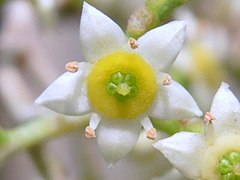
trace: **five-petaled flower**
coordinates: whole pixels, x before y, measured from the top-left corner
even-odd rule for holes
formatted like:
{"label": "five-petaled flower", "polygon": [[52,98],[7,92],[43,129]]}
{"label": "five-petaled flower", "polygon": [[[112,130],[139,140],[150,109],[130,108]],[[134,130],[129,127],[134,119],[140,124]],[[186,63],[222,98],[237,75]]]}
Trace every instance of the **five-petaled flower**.
{"label": "five-petaled flower", "polygon": [[189,118],[195,116],[201,116],[202,114],[197,105],[189,93],[180,85],[176,82],[171,80],[170,75],[160,72],[167,70],[171,66],[183,45],[186,26],[184,22],[180,21],[175,21],[152,30],[141,37],[137,41],[131,38],[128,40],[120,27],[104,14],[88,4],[84,2],[80,25],[80,37],[81,49],[87,61],[78,63],[74,62],[66,64],[66,68],[69,72],[64,73],[45,90],[35,102],[47,107],[59,113],[67,115],[82,115],[93,111],[89,125],[86,129],[86,136],[90,138],[95,137],[95,129],[97,129],[96,136],[101,151],[105,159],[112,164],[127,154],[135,144],[141,130],[141,124],[148,131],[147,136],[151,139],[155,139],[156,133],[148,116],[159,119],[178,119]]}
{"label": "five-petaled flower", "polygon": [[222,83],[213,100],[210,112],[207,112],[205,116],[205,134],[186,132],[180,132],[166,139],[162,140],[153,145],[154,147],[161,151],[176,168],[187,177],[192,179],[215,180],[221,179],[228,180],[235,180],[240,179],[240,109],[240,105],[237,99],[229,89],[229,85],[225,83]]}

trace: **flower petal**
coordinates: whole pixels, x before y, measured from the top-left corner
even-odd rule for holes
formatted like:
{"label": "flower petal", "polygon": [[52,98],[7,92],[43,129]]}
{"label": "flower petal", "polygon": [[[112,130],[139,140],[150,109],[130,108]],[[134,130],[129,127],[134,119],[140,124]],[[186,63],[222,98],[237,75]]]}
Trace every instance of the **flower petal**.
{"label": "flower petal", "polygon": [[171,65],[172,65],[176,58],[184,42],[186,26],[186,23],[183,21],[174,21],[167,24],[154,29],[148,32],[141,37],[136,41],[139,46],[136,50],[151,64],[153,68],[154,68],[158,71],[167,71]]}
{"label": "flower petal", "polygon": [[172,169],[164,174],[165,175],[158,177],[150,179],[152,180],[187,180],[189,179],[185,179],[187,178],[183,176],[179,171],[174,168]]}
{"label": "flower petal", "polygon": [[119,26],[108,17],[104,14],[95,8],[88,4],[89,3],[84,2],[83,7],[80,25],[80,38],[81,48],[87,61],[93,63],[99,60],[99,59],[116,51],[122,50],[126,45],[127,47],[127,41],[124,33]]}
{"label": "flower petal", "polygon": [[229,89],[229,85],[223,82],[220,87],[215,96],[214,97],[211,108],[211,113],[216,119],[213,123],[214,127],[214,131],[218,134],[233,132],[240,133],[239,131],[240,127],[240,106],[239,102],[232,92]]}
{"label": "flower petal", "polygon": [[79,63],[79,70],[75,73],[73,73],[67,72],[62,75],[49,86],[35,101],[36,104],[42,105],[59,113],[67,115],[81,115],[86,113],[90,111],[90,107],[88,98],[87,93],[87,89],[86,78],[90,70],[92,65],[88,63],[84,62],[80,62],[82,63]]}
{"label": "flower petal", "polygon": [[160,83],[159,84],[159,91],[157,95],[156,99],[148,114],[149,114],[149,116],[157,119],[172,120],[177,120],[195,117],[197,116],[201,116],[202,114],[196,103],[190,94],[181,85],[174,81],[172,81],[170,85],[165,85],[165,86]]}
{"label": "flower petal", "polygon": [[200,178],[200,170],[201,162],[203,158],[205,150],[206,150],[207,146],[204,140],[204,136],[200,134],[196,133],[184,132],[180,132],[182,133],[177,133],[171,137],[161,140],[154,144],[153,146],[164,154],[165,157],[170,161],[173,166],[177,169],[185,176],[192,179],[196,179]]}
{"label": "flower petal", "polygon": [[109,166],[113,165],[119,160],[128,154],[137,142],[141,129],[141,125],[139,121],[137,120],[125,120],[127,119],[119,120],[120,119],[114,120],[110,120],[106,118],[102,119],[101,119],[100,123],[97,129],[97,141],[100,149],[103,155],[104,159],[108,162]]}

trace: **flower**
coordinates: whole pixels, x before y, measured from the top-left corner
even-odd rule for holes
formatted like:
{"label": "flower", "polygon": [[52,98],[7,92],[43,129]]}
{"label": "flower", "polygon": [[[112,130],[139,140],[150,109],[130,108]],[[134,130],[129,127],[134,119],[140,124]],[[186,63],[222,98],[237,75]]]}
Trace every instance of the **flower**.
{"label": "flower", "polygon": [[148,116],[160,119],[176,119],[189,118],[195,116],[201,116],[201,112],[193,99],[187,91],[175,81],[171,81],[170,76],[160,71],[165,71],[171,66],[183,45],[186,25],[181,21],[176,21],[157,28],[147,33],[136,41],[131,38],[128,41],[123,32],[118,25],[105,15],[90,5],[85,2],[83,7],[80,25],[80,40],[82,52],[88,62],[72,62],[67,64],[66,67],[70,72],[66,72],[54,82],[37,98],[36,103],[47,107],[59,113],[67,115],[82,115],[93,111],[89,125],[86,129],[85,135],[90,138],[97,136],[97,141],[104,157],[109,164],[113,164],[127,154],[133,147],[136,143],[141,129],[141,123],[148,132],[147,135],[150,139],[156,138],[156,132]]}
{"label": "flower", "polygon": [[221,179],[239,179],[240,177],[240,105],[237,99],[229,89],[229,85],[225,83],[222,83],[213,100],[210,112],[207,112],[205,116],[205,134],[186,132],[177,133],[171,137],[159,141],[153,146],[157,149],[160,150],[169,161],[184,175],[189,178],[194,179],[214,180]]}
{"label": "flower", "polygon": [[175,169],[172,169],[170,170],[163,175],[159,177],[155,177],[150,180],[187,180],[184,176]]}

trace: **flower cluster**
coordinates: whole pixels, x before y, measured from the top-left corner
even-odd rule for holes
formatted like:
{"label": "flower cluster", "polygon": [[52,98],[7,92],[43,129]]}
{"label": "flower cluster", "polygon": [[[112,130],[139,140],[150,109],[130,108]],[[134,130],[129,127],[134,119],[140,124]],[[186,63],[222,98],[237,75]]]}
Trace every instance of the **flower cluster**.
{"label": "flower cluster", "polygon": [[87,3],[84,3],[82,13],[80,24],[80,38],[81,48],[87,62],[71,62],[66,65],[67,72],[62,75],[55,81],[36,99],[36,103],[47,107],[55,111],[66,115],[77,116],[92,112],[92,114],[89,125],[86,129],[85,137],[92,138],[97,137],[97,141],[104,157],[109,164],[113,164],[127,154],[135,145],[141,131],[141,124],[147,131],[147,137],[154,140],[156,136],[156,131],[151,122],[149,117],[160,119],[178,119],[189,118],[202,115],[197,105],[189,93],[179,84],[171,79],[169,75],[165,73],[173,63],[181,48],[184,42],[186,23],[181,21],[175,21],[150,31],[137,40],[131,38],[127,39],[121,28],[108,17]]}

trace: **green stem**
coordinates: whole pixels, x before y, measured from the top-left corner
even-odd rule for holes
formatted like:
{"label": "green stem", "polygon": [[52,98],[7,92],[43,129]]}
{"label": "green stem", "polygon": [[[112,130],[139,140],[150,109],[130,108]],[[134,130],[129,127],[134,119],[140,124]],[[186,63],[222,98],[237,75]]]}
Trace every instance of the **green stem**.
{"label": "green stem", "polygon": [[158,17],[158,21],[162,21],[163,20],[172,14],[172,13],[175,9],[176,8],[184,4],[190,0],[147,0],[146,3],[146,7],[147,7]]}
{"label": "green stem", "polygon": [[32,159],[40,173],[45,180],[49,180],[53,179],[51,177],[49,163],[50,165],[49,160],[45,151],[45,145],[43,144],[38,144],[29,148],[29,152],[32,158]]}
{"label": "green stem", "polygon": [[90,114],[87,115],[79,117],[76,119],[72,119],[61,116],[62,117],[57,117],[49,116],[42,118],[38,118],[34,119],[34,120],[8,131],[7,132],[7,137],[8,137],[5,143],[0,146],[0,164],[11,154],[15,153],[33,146],[48,140],[65,134],[71,132],[82,129],[87,126],[88,123],[90,118]]}
{"label": "green stem", "polygon": [[178,132],[183,131],[196,132],[203,133],[204,129],[204,126],[203,121],[190,122],[188,123],[183,121],[175,120],[161,120],[151,119],[153,124],[155,128],[165,132],[166,133],[170,135],[172,135]]}
{"label": "green stem", "polygon": [[[5,138],[4,143],[0,145],[0,164],[8,157],[12,154],[29,148],[42,143],[49,140],[74,131],[78,130],[83,129],[89,124],[90,114],[73,119],[72,119],[61,116],[58,117],[50,116],[39,118],[34,119],[34,120],[8,131],[4,131],[7,138]],[[203,132],[203,123],[195,122],[197,123],[185,123],[181,121],[160,121],[152,119],[154,127],[167,133],[170,135],[180,131],[186,131]]]}
{"label": "green stem", "polygon": [[176,8],[180,6],[189,1],[190,0],[146,0],[145,6],[139,9],[132,14],[129,19],[127,29],[127,35],[130,37],[136,38],[136,39],[142,35],[146,32],[158,26],[164,22],[172,13]]}

